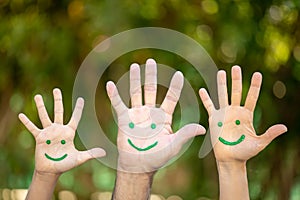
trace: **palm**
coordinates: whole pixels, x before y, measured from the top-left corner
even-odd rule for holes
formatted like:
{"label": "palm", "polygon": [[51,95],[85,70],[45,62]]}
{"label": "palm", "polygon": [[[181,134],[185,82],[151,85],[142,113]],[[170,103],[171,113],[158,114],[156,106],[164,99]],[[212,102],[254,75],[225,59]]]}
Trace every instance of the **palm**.
{"label": "palm", "polygon": [[256,73],[253,75],[251,85],[246,99],[245,106],[240,106],[242,91],[242,84],[241,69],[236,66],[232,68],[232,92],[231,105],[228,105],[228,101],[226,81],[226,73],[223,71],[219,71],[218,76],[218,92],[220,107],[219,111],[215,109],[213,104],[205,89],[200,89],[200,96],[209,114],[209,121],[211,134],[211,138],[215,155],[218,161],[229,161],[238,160],[245,161],[256,155],[262,150],[276,137],[286,131],[286,127],[283,125],[275,125],[268,129],[265,134],[259,136],[257,135],[253,126],[253,113],[259,94],[262,78],[261,73]]}
{"label": "palm", "polygon": [[71,119],[67,125],[63,125],[63,111],[62,96],[59,89],[53,90],[55,102],[55,119],[53,124],[48,117],[41,95],[37,95],[35,99],[41,121],[43,125],[43,129],[37,128],[24,114],[20,114],[19,117],[22,122],[33,135],[36,141],[35,164],[36,171],[58,174],[62,173],[79,165],[91,158],[101,157],[105,155],[105,151],[101,148],[97,148],[86,151],[77,151],[73,142],[75,136],[75,132],[80,119],[84,103],[82,98],[78,99]]}
{"label": "palm", "polygon": [[[203,134],[205,130],[202,126],[194,124],[187,125],[174,134],[171,128],[172,119],[172,115],[180,95],[183,84],[183,76],[179,71],[173,76],[170,87],[165,99],[159,108],[155,107],[157,85],[156,80],[156,64],[154,60],[149,59],[146,64],[145,95],[144,101],[146,105],[142,105],[142,96],[140,78],[140,69],[138,65],[132,64],[130,71],[130,91],[132,108],[127,108],[122,101],[118,93],[115,85],[110,81],[107,85],[107,91],[113,106],[117,113],[118,119],[118,124],[119,128],[117,142],[119,153],[119,169],[127,171],[142,172],[147,172],[156,170],[161,167],[179,152],[183,144],[189,139],[199,134]],[[181,134],[179,132],[186,132]]]}

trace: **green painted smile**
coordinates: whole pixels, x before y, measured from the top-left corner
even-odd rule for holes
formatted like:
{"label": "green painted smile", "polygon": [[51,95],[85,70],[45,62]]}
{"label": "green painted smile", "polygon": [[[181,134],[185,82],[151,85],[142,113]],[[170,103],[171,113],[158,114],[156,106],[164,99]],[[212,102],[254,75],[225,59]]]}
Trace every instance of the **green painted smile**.
{"label": "green painted smile", "polygon": [[232,146],[236,145],[240,143],[245,139],[245,135],[241,135],[241,136],[237,141],[231,142],[230,142],[226,140],[221,137],[219,137],[219,141],[226,145],[228,145]]}
{"label": "green painted smile", "polygon": [[139,151],[146,151],[154,147],[158,144],[158,141],[157,141],[154,143],[145,148],[140,148],[134,145],[130,139],[128,139],[128,143],[134,148]]}
{"label": "green painted smile", "polygon": [[63,155],[62,157],[57,158],[53,158],[46,153],[45,152],[45,157],[50,160],[55,161],[60,161],[66,158],[68,154]]}

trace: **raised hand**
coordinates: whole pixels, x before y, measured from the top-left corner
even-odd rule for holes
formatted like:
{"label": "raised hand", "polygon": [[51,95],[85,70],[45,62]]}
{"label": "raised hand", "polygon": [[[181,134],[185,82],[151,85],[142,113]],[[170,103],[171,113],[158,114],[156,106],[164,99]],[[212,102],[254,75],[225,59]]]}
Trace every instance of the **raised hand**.
{"label": "raised hand", "polygon": [[246,161],[260,152],[276,137],[287,131],[287,127],[281,124],[272,126],[263,135],[257,135],[253,125],[253,113],[257,102],[262,81],[262,75],[257,72],[253,74],[250,88],[247,95],[246,101],[244,106],[241,106],[242,90],[242,77],[240,67],[234,66],[232,69],[232,88],[231,103],[229,106],[228,99],[226,77],[226,72],[222,70],[217,73],[219,105],[221,107],[217,110],[214,106],[206,90],[201,88],[199,92],[200,97],[209,115],[209,122],[211,138],[214,152],[216,158],[219,175],[220,189],[220,200],[232,200],[249,199],[248,185],[246,167]]}
{"label": "raised hand", "polygon": [[208,94],[205,89],[200,89],[199,93],[202,101],[209,115],[209,122],[212,142],[215,155],[218,161],[229,161],[238,160],[245,161],[254,156],[267,146],[274,138],[287,131],[287,127],[281,124],[271,126],[263,135],[257,135],[253,125],[253,113],[257,102],[262,81],[262,75],[258,72],[254,73],[251,81],[251,85],[246,100],[245,105],[241,107],[242,87],[242,78],[240,66],[234,66],[232,69],[232,86],[231,105],[229,105],[228,100],[226,77],[226,72],[222,70],[218,72],[217,76],[218,86],[218,93],[220,109],[216,110]]}
{"label": "raised hand", "polygon": [[41,95],[36,95],[34,99],[37,107],[38,112],[43,128],[43,129],[37,128],[23,113],[19,114],[19,118],[21,121],[32,134],[36,140],[35,161],[35,171],[42,174],[60,174],[81,164],[90,159],[105,156],[105,151],[100,148],[96,148],[85,151],[78,151],[75,147],[73,142],[78,123],[79,123],[84,105],[84,101],[82,98],[78,98],[76,104],[72,117],[67,125],[63,125],[63,108],[62,95],[59,89],[53,89],[54,101],[54,122],[51,121],[48,115]]}
{"label": "raised hand", "polygon": [[179,99],[183,84],[183,76],[181,72],[176,72],[171,80],[170,87],[163,102],[160,107],[156,107],[157,77],[157,71],[156,62],[152,59],[148,59],[146,63],[144,93],[144,101],[145,105],[142,104],[142,94],[140,74],[140,67],[136,64],[132,64],[130,70],[130,86],[131,108],[127,108],[119,96],[117,88],[113,82],[107,82],[107,92],[113,106],[117,114],[118,120],[118,133],[117,144],[119,153],[118,166],[119,170],[130,172],[150,172],[155,171],[165,164],[179,152],[183,145],[191,138],[205,133],[205,129],[201,126],[197,124],[190,124],[183,127],[174,134],[171,128],[172,117],[175,107]]}

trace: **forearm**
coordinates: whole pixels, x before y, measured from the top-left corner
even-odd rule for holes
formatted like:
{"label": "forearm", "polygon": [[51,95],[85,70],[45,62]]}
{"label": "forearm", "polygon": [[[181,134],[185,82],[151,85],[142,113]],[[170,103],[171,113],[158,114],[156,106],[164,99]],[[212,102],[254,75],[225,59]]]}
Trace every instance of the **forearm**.
{"label": "forearm", "polygon": [[249,199],[249,195],[248,184],[246,166],[246,162],[218,162],[217,160],[217,164],[219,176],[220,200],[241,200],[241,199],[245,200]]}
{"label": "forearm", "polygon": [[58,180],[59,176],[60,175],[55,174],[45,173],[41,173],[34,171],[34,172],[31,185],[30,186],[28,193],[26,197],[26,200],[37,200],[35,199],[44,200],[48,200],[52,199],[54,189]]}
{"label": "forearm", "polygon": [[118,171],[117,174],[116,180],[115,187],[112,199],[115,200],[135,200],[137,199],[142,200],[146,200],[150,199],[151,189],[153,178],[155,172],[141,173],[131,173],[120,171]]}

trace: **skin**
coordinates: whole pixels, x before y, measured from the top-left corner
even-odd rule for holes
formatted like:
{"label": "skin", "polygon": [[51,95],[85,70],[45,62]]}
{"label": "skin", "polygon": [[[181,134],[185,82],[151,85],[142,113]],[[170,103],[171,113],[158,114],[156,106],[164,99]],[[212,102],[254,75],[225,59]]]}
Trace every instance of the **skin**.
{"label": "skin", "polygon": [[229,105],[228,100],[226,74],[226,71],[220,70],[217,75],[218,95],[220,109],[216,109],[206,90],[202,88],[199,92],[200,97],[209,115],[209,120],[211,139],[219,173],[220,197],[221,200],[233,199],[249,199],[248,183],[247,179],[246,164],[247,160],[248,160],[256,155],[266,147],[273,139],[287,131],[286,125],[281,124],[273,125],[263,134],[257,135],[253,125],[253,113],[258,99],[262,81],[262,75],[257,72],[253,74],[249,91],[244,106],[240,106],[242,95],[242,79],[241,68],[238,66],[234,66],[231,71],[232,81],[232,85],[231,104]]}
{"label": "skin", "polygon": [[123,102],[114,83],[109,81],[106,88],[108,95],[117,114],[118,120],[118,131],[117,144],[119,153],[117,178],[114,192],[113,199],[131,200],[136,199],[148,199],[153,178],[156,171],[167,163],[171,159],[178,154],[184,144],[190,139],[198,135],[205,133],[205,129],[198,124],[188,124],[173,134],[171,126],[173,113],[181,92],[183,85],[183,76],[181,72],[176,72],[171,81],[170,86],[165,98],[160,107],[156,107],[157,77],[157,71],[156,62],[152,59],[148,59],[146,63],[144,94],[144,106],[142,103],[142,94],[140,72],[140,67],[136,64],[132,64],[130,68],[130,86],[131,108],[128,108]]}
{"label": "skin", "polygon": [[62,95],[59,89],[53,89],[54,101],[54,122],[51,121],[48,115],[41,95],[36,95],[34,99],[38,110],[39,117],[42,123],[43,129],[38,128],[29,120],[27,116],[23,114],[19,114],[19,118],[21,121],[32,134],[34,137],[36,142],[35,157],[35,168],[33,178],[26,199],[31,200],[39,199],[42,200],[47,200],[52,198],[53,191],[60,175],[65,172],[91,159],[105,156],[105,151],[100,148],[96,148],[85,151],[77,151],[73,142],[78,124],[80,120],[84,104],[84,100],[81,98],[77,99],[77,100],[73,114],[67,126],[63,124],[63,110]]}

